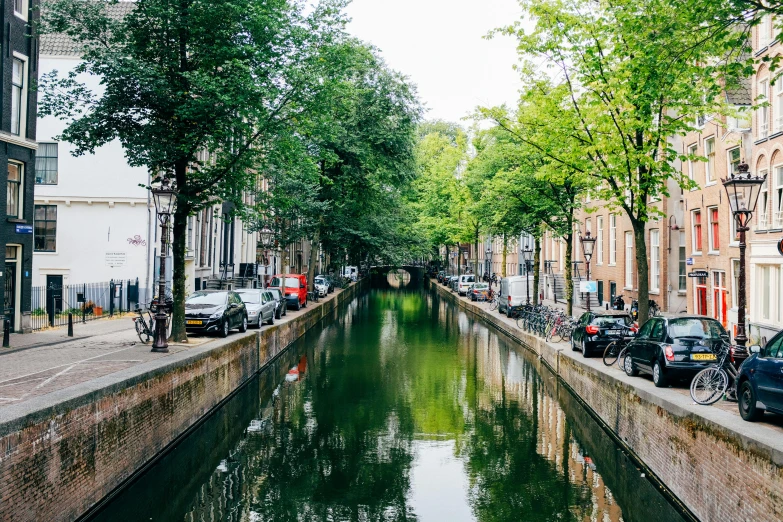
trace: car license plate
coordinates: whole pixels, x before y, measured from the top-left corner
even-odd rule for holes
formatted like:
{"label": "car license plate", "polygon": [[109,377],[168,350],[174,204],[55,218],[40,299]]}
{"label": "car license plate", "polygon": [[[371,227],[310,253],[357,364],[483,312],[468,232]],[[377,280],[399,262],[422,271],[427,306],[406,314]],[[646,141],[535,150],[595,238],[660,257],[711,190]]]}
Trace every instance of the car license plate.
{"label": "car license plate", "polygon": [[714,354],[708,353],[699,353],[695,354],[691,354],[691,358],[692,360],[701,361],[712,361],[716,360],[716,356]]}
{"label": "car license plate", "polygon": [[200,320],[187,320],[186,323],[188,325],[202,325],[202,321]]}
{"label": "car license plate", "polygon": [[614,330],[607,330],[605,331],[605,335],[619,335],[621,332],[621,330],[616,330],[612,329]]}

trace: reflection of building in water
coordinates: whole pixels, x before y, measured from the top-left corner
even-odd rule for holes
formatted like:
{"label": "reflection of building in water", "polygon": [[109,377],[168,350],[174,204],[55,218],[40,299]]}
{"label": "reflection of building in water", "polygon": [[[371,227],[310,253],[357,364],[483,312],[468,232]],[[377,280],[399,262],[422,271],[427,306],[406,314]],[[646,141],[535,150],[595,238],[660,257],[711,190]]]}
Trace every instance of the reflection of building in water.
{"label": "reflection of building in water", "polygon": [[544,385],[542,378],[520,352],[509,346],[499,336],[491,335],[489,342],[483,338],[477,348],[477,358],[478,374],[483,382],[483,392],[477,407],[487,411],[501,400],[512,401],[527,414],[536,416],[537,436],[536,452],[553,464],[558,473],[565,473],[572,484],[589,488],[592,506],[591,513],[574,513],[578,520],[593,520],[605,522],[619,522],[623,520],[622,511],[591,459],[571,434],[566,415],[551,390]]}

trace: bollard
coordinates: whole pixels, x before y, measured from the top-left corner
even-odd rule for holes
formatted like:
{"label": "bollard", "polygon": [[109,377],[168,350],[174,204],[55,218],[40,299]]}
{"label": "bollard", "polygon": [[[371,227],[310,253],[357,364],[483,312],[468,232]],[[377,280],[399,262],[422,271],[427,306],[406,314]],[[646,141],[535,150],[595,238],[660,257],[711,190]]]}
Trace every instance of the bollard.
{"label": "bollard", "polygon": [[68,334],[67,332],[68,337],[72,337],[74,336],[73,331],[73,314],[69,312],[68,317]]}
{"label": "bollard", "polygon": [[5,348],[9,348],[10,346],[10,320],[6,317],[4,321],[3,342],[3,347]]}
{"label": "bollard", "polygon": [[609,310],[609,304],[608,302],[604,305],[606,306],[606,310]]}

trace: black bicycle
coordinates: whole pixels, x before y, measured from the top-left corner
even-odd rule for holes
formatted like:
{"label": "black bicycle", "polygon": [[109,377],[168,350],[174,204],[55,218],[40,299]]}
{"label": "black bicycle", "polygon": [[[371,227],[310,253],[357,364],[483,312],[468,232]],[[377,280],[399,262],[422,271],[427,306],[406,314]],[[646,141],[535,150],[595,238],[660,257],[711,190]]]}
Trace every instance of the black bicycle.
{"label": "black bicycle", "polygon": [[[153,301],[146,310],[137,307],[136,312],[138,316],[133,318],[135,325],[135,329],[140,340],[144,344],[148,344],[152,338],[156,335],[155,316],[152,309],[157,309],[157,301]],[[164,305],[164,311],[166,314],[166,338],[170,337],[172,324],[169,309],[171,308]]]}
{"label": "black bicycle", "polygon": [[696,374],[691,382],[690,391],[691,398],[697,403],[703,405],[709,405],[719,401],[726,393],[729,398],[736,397],[736,384],[739,373],[731,361],[729,355],[732,347],[727,343],[723,343],[717,354],[718,362]]}
{"label": "black bicycle", "polygon": [[621,337],[611,342],[606,348],[603,355],[603,363],[607,366],[611,366],[618,362],[620,368],[623,368],[625,357],[627,353],[627,349],[628,345],[633,338],[633,334],[631,328],[624,328]]}

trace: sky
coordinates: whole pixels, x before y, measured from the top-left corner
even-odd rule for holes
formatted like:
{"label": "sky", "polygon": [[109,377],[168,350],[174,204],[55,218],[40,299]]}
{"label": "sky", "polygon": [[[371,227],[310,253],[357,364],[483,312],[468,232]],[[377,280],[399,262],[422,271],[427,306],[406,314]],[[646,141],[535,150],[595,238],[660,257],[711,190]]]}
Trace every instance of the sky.
{"label": "sky", "polygon": [[441,119],[458,122],[480,105],[515,104],[520,86],[518,75],[512,68],[516,61],[515,41],[510,37],[498,36],[491,40],[482,39],[491,29],[510,24],[519,18],[521,11],[516,0],[353,0],[346,12],[353,18],[348,29],[355,36],[378,47],[390,67],[403,73],[418,87],[419,96],[427,110],[425,119]]}

